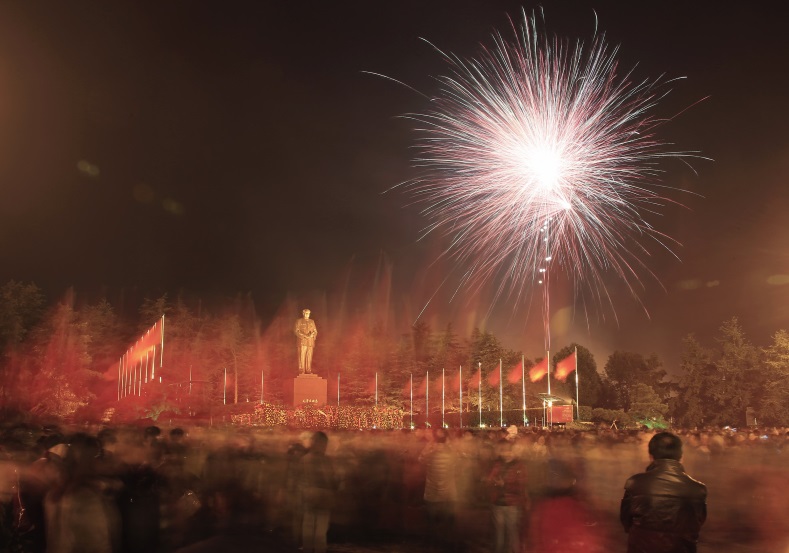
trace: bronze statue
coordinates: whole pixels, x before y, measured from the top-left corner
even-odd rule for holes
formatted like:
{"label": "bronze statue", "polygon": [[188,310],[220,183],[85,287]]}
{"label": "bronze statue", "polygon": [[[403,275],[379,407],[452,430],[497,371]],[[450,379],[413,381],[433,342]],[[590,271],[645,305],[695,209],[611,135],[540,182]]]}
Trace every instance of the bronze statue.
{"label": "bronze statue", "polygon": [[311,310],[305,308],[302,312],[303,317],[297,320],[294,327],[294,332],[297,338],[297,349],[299,364],[299,374],[311,374],[311,363],[313,351],[317,334],[317,329],[314,321],[310,319]]}

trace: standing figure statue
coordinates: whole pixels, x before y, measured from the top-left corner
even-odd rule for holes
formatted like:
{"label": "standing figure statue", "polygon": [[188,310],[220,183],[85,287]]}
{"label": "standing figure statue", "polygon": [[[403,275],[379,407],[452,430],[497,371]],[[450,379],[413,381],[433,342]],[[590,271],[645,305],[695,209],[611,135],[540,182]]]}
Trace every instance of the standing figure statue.
{"label": "standing figure statue", "polygon": [[310,319],[311,310],[307,309],[302,310],[303,317],[297,320],[294,327],[294,332],[297,338],[297,349],[299,364],[299,374],[311,374],[311,363],[313,351],[317,334],[317,329],[314,321]]}

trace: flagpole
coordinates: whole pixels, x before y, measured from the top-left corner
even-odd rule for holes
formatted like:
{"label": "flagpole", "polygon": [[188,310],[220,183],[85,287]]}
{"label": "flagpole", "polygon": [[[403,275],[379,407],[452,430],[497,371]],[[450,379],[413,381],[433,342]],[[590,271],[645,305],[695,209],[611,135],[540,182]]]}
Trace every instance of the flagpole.
{"label": "flagpole", "polygon": [[[547,375],[548,395],[550,398],[551,392],[550,381],[551,377],[550,366],[551,368],[550,355],[549,349],[546,351],[547,367]],[[552,402],[549,398],[548,403],[548,413],[550,420],[550,426],[552,426]]]}
{"label": "flagpole", "polygon": [[442,428],[446,428],[445,421],[445,370],[442,366],[442,401],[441,405],[442,405],[441,409],[442,419]]}
{"label": "flagpole", "polygon": [[578,364],[577,345],[575,348],[575,372],[576,394],[576,411],[577,419],[580,423],[580,412],[579,391]]}
{"label": "flagpole", "polygon": [[411,372],[410,377],[410,427],[413,431],[414,426],[413,423],[413,375]]}
{"label": "flagpole", "polygon": [[164,338],[164,323],[165,317],[163,313],[161,320],[161,339],[160,360],[160,369],[162,368],[163,364],[163,360]]}
{"label": "flagpole", "polygon": [[523,425],[525,428],[527,424],[526,407],[526,398],[525,375],[525,355],[522,355],[522,395],[523,405],[522,403],[523,411]]}
{"label": "flagpole", "polygon": [[117,397],[118,401],[120,400],[121,396],[121,384],[122,362],[122,358],[119,358],[118,380],[118,390]]}
{"label": "flagpole", "polygon": [[426,428],[429,427],[429,371],[426,371],[426,419],[425,424]]}
{"label": "flagpole", "polygon": [[500,427],[503,427],[503,390],[502,367],[502,359],[500,358],[499,374],[500,402]]}
{"label": "flagpole", "polygon": [[459,423],[461,430],[463,427],[463,401],[462,370],[462,364],[459,369],[459,386],[460,408]]}
{"label": "flagpole", "polygon": [[551,387],[550,378],[551,374],[550,369],[550,355],[549,350],[546,351],[547,367],[547,383],[548,395],[552,394],[551,393]]}
{"label": "flagpole", "polygon": [[478,394],[479,394],[478,398],[479,420],[479,427],[482,428],[482,412],[481,389],[481,383],[482,379],[481,372],[481,362],[478,362],[478,374],[479,378],[478,387]]}

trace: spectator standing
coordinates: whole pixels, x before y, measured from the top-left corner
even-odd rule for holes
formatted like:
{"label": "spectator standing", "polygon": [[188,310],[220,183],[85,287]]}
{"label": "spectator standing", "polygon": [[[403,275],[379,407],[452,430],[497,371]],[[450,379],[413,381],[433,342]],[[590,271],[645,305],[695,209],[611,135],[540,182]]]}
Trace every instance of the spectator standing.
{"label": "spectator standing", "polygon": [[452,551],[456,550],[455,514],[457,498],[456,478],[455,471],[457,459],[448,441],[448,435],[446,429],[438,428],[433,430],[433,440],[420,454],[419,461],[424,464],[426,469],[424,499],[426,505],[428,526],[427,531],[430,541],[436,541],[435,545],[442,547],[446,551]]}
{"label": "spectator standing", "polygon": [[487,478],[491,490],[492,510],[492,515],[494,530],[494,553],[521,553],[520,537],[523,518],[529,504],[529,499],[527,491],[527,472],[526,467],[522,460],[516,458],[512,442],[505,440],[498,444],[497,449],[498,456]]}
{"label": "spectator standing", "polygon": [[651,462],[645,472],[634,475],[625,483],[625,491],[620,508],[620,519],[628,536],[628,553],[696,553],[700,529],[706,520],[707,510],[706,502],[707,492],[706,486],[687,475],[680,463],[682,456],[682,440],[670,432],[661,432],[654,435],[647,445]]}
{"label": "spectator standing", "polygon": [[330,519],[331,509],[335,500],[336,488],[336,481],[334,469],[331,459],[325,454],[328,444],[328,438],[326,434],[320,431],[313,434],[308,452],[302,457],[299,478],[302,502],[302,546],[304,553],[325,553],[327,548],[327,535]]}
{"label": "spectator standing", "polygon": [[542,496],[535,504],[531,514],[531,542],[534,550],[543,553],[566,553],[571,552],[602,553],[614,550],[607,543],[590,507],[582,497],[576,484],[576,475],[567,463],[551,458],[547,463],[545,474],[545,484]]}

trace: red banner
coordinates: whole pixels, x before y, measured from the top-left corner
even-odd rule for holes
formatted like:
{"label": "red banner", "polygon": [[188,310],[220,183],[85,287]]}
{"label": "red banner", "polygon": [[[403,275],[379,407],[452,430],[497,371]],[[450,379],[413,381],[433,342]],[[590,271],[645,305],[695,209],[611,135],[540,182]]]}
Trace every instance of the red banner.
{"label": "red banner", "polygon": [[563,405],[559,406],[554,406],[550,407],[550,411],[548,414],[548,422],[553,423],[565,423],[573,421],[573,411],[574,407],[571,405]]}

